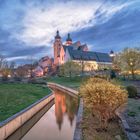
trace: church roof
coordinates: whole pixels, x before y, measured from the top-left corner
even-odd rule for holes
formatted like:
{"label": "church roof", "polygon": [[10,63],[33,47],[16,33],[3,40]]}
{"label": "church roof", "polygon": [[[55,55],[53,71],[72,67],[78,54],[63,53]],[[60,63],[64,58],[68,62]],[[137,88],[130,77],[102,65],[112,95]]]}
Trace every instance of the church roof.
{"label": "church roof", "polygon": [[83,51],[86,47],[87,49],[87,45],[85,44],[78,46],[77,46],[74,44],[68,46],[67,45],[63,45],[63,48],[66,53],[66,48],[71,47],[72,47],[73,50],[82,50]]}
{"label": "church roof", "polygon": [[72,45],[76,47],[77,47],[81,46],[81,42],[79,41],[75,42],[72,44]]}
{"label": "church roof", "polygon": [[114,51],[112,50],[111,49],[110,54],[114,54]]}
{"label": "church roof", "polygon": [[112,61],[109,55],[110,54],[105,53],[95,52],[87,51],[73,50],[73,48],[74,47],[70,46],[69,45],[68,50],[72,60],[79,60],[90,61],[105,62],[110,62],[111,64]]}
{"label": "church roof", "polygon": [[78,46],[78,50],[83,50],[88,47],[87,46],[86,44],[85,44]]}

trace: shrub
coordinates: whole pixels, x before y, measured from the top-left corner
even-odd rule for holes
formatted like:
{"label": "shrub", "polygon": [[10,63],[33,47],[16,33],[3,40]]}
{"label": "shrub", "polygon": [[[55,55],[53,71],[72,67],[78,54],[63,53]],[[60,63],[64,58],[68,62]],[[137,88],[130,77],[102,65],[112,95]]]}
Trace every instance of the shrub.
{"label": "shrub", "polygon": [[114,70],[111,70],[110,73],[110,78],[112,79],[116,78],[116,74]]}
{"label": "shrub", "polygon": [[14,79],[16,81],[22,81],[22,77],[15,76]]}
{"label": "shrub", "polygon": [[98,117],[100,121],[102,127],[106,127],[107,125],[107,121],[112,118],[115,114],[115,110],[121,105],[127,101],[127,95],[126,90],[122,89],[118,86],[114,85],[111,83],[105,80],[98,78],[91,78],[83,84],[80,88],[80,94],[83,98],[84,100],[84,104],[86,107],[90,107],[92,110],[94,115]]}
{"label": "shrub", "polygon": [[129,113],[128,111],[128,116],[135,117],[136,116],[136,112],[130,111]]}
{"label": "shrub", "polygon": [[129,98],[133,98],[137,96],[137,91],[136,87],[132,86],[127,86],[126,88],[128,92],[128,96]]}

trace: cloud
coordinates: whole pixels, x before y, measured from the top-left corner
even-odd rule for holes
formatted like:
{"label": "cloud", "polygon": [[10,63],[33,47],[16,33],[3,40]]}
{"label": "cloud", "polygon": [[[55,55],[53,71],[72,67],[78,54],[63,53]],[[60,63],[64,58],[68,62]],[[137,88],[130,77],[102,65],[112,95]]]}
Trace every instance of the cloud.
{"label": "cloud", "polygon": [[90,27],[84,30],[82,30],[76,33],[75,32],[73,36],[74,38],[76,37],[79,39],[77,40],[81,40],[84,42],[88,42],[86,43],[90,46],[90,50],[95,51],[99,51],[108,52],[112,49],[115,51],[119,51],[126,47],[138,47],[140,43],[140,29],[139,24],[140,26],[140,20],[136,17],[139,17],[140,15],[140,10],[132,6],[118,13],[113,16],[106,22],[102,24],[99,24],[94,27]]}
{"label": "cloud", "polygon": [[63,40],[68,32],[72,33],[72,37],[75,41],[79,40],[89,46],[90,50],[95,51],[107,52],[113,47],[117,52],[124,47],[140,43],[140,27],[139,29],[140,22],[138,18],[140,15],[140,0],[115,0],[80,0],[80,2],[75,0],[0,0],[0,54],[7,56],[8,60],[12,60],[17,61],[21,63],[28,62],[25,58],[29,56],[33,55],[37,58],[47,55],[52,56],[52,48],[54,37],[56,33],[56,30],[59,30]]}
{"label": "cloud", "polygon": [[60,3],[54,3],[49,5],[46,8],[41,5],[37,5],[37,6],[32,5],[29,10],[28,9],[23,20],[23,30],[19,33],[15,35],[18,39],[22,41],[28,45],[32,46],[37,45],[35,46],[45,45],[50,46],[55,34],[56,30],[60,30],[62,36],[64,36],[69,32],[73,32],[81,30],[86,28],[95,26],[96,24],[100,24],[105,22],[109,20],[112,16],[122,9],[128,6],[131,3],[124,3],[120,4],[116,3],[117,4],[111,5],[109,2],[104,4],[103,2],[99,1],[82,2],[79,4],[78,2],[72,1],[68,1],[70,2]]}

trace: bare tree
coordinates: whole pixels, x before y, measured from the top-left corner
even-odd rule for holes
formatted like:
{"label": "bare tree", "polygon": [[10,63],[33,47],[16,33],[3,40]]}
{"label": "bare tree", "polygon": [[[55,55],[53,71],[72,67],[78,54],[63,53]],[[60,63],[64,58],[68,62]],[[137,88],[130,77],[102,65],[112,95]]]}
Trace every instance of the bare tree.
{"label": "bare tree", "polygon": [[29,63],[30,62],[29,66],[30,64],[30,78],[33,78],[33,71],[37,65],[37,61],[36,60],[33,56],[29,56],[28,59]]}
{"label": "bare tree", "polygon": [[8,80],[8,76],[11,75],[11,71],[9,67],[9,65],[7,61],[3,61],[1,70],[2,74],[3,81],[4,80]]}
{"label": "bare tree", "polygon": [[130,71],[132,75],[132,78],[135,79],[135,71],[140,69],[140,49],[138,48],[125,48],[124,50],[117,55],[116,56],[114,60],[114,63],[117,64],[118,68],[119,68],[123,71]]}
{"label": "bare tree", "polygon": [[5,62],[5,60],[4,56],[0,55],[0,70],[1,70]]}
{"label": "bare tree", "polygon": [[11,71],[11,75],[13,78],[15,69],[16,64],[13,60],[9,65],[9,67]]}
{"label": "bare tree", "polygon": [[20,66],[16,69],[16,77],[20,78],[21,79],[27,75],[27,70],[24,68],[26,67]]}

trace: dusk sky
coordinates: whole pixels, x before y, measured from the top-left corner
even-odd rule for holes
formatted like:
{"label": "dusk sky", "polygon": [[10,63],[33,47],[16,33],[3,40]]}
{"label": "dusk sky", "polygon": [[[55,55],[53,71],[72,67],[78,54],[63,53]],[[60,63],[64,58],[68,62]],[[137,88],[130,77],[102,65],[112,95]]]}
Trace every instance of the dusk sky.
{"label": "dusk sky", "polygon": [[105,52],[109,52],[111,49],[116,52],[120,51],[126,47],[140,47],[140,0],[0,0],[0,54],[5,56],[9,61],[15,61],[22,64],[27,62],[27,58],[31,56],[37,59],[47,55],[53,56],[53,49],[52,47],[55,35],[57,30],[59,30],[63,41],[64,43],[68,33],[70,33],[74,43],[76,41],[81,41],[82,43],[86,43],[91,51]]}

